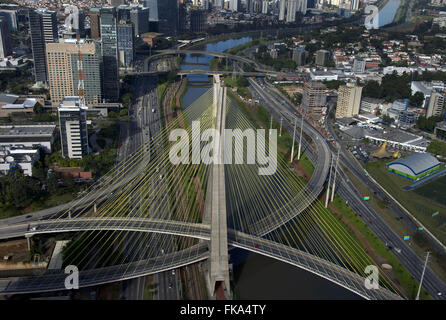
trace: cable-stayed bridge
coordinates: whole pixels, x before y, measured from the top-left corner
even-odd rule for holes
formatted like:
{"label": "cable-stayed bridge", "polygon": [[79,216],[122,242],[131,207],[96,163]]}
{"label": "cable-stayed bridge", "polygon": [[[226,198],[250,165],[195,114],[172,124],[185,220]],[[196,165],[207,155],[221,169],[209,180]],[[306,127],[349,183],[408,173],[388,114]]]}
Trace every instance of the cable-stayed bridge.
{"label": "cable-stayed bridge", "polygon": [[[137,277],[175,268],[207,259],[208,285],[211,296],[230,298],[228,263],[228,248],[237,247],[271,257],[307,270],[342,286],[367,299],[399,299],[401,294],[398,287],[384,270],[380,270],[380,289],[365,288],[365,266],[375,264],[345,226],[317,200],[329,171],[330,155],[326,144],[303,140],[304,148],[312,148],[318,155],[311,181],[307,183],[290,167],[288,157],[278,153],[276,171],[270,175],[259,175],[259,171],[264,165],[254,164],[204,164],[194,158],[194,151],[200,151],[200,155],[223,159],[228,154],[224,142],[206,135],[212,128],[223,134],[225,128],[234,130],[231,155],[246,158],[250,156],[243,148],[248,129],[255,129],[253,122],[237,105],[226,96],[226,88],[216,81],[211,89],[174,119],[166,123],[164,129],[144,144],[139,151],[118,166],[86,195],[79,199],[80,206],[75,205],[54,215],[47,220],[0,227],[0,238],[25,236],[29,238],[40,234],[61,233],[73,233],[73,239],[64,252],[64,263],[78,266],[80,270],[80,286],[89,286]],[[40,276],[0,280],[0,294],[8,294],[64,290],[65,274],[61,271],[48,272]],[[258,149],[267,151],[269,146],[281,150],[283,140],[270,142],[257,136],[255,142]],[[178,147],[181,163],[173,164],[170,157],[174,146]],[[192,138],[190,143],[181,143],[182,134]],[[194,135],[194,121],[198,121],[199,135]],[[315,139],[320,133],[306,132],[310,139]],[[181,129],[175,139],[169,139],[175,129]]]}

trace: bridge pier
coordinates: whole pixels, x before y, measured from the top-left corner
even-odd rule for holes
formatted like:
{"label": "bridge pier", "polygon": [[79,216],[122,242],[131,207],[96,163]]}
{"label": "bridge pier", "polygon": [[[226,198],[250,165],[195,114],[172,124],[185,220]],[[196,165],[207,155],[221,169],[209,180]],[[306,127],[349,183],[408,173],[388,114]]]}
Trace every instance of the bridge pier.
{"label": "bridge pier", "polygon": [[32,236],[32,234],[25,234],[25,237],[27,241],[28,252],[30,252],[31,248],[31,244],[30,239]]}
{"label": "bridge pier", "polygon": [[220,135],[220,139],[214,139],[213,151],[215,154],[215,161],[212,166],[207,189],[207,197],[205,207],[205,217],[210,220],[211,226],[210,253],[210,257],[208,265],[208,291],[211,298],[220,300],[231,299],[228,257],[227,222],[225,186],[224,155],[224,135],[226,112],[226,97],[227,87],[222,86],[220,79],[220,75],[214,75],[214,84],[215,128]]}

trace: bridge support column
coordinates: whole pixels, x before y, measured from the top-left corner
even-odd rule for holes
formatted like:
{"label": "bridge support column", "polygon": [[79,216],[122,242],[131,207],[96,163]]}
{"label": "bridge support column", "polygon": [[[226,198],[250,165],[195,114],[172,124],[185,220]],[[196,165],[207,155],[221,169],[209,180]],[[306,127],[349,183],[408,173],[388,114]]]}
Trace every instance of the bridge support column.
{"label": "bridge support column", "polygon": [[31,242],[30,238],[33,236],[30,234],[25,234],[25,237],[27,241],[28,252],[30,252],[31,247],[31,243],[30,240]]}
{"label": "bridge support column", "polygon": [[216,107],[215,120],[215,128],[220,134],[220,139],[214,139],[213,151],[215,155],[215,161],[212,167],[207,193],[208,197],[206,203],[205,212],[205,216],[210,217],[211,227],[210,254],[210,262],[208,265],[208,290],[212,299],[231,299],[228,258],[227,223],[225,186],[224,155],[224,134],[226,110],[226,92],[227,88],[221,85],[220,80],[220,75],[214,76],[214,102]]}

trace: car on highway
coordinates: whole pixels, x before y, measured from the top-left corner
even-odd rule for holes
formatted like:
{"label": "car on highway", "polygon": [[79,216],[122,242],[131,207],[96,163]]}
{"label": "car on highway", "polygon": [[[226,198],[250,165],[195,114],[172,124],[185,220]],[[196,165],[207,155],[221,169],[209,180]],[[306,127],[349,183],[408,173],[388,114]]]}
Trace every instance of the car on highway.
{"label": "car on highway", "polygon": [[37,226],[33,226],[35,227],[31,227],[30,230],[32,231],[36,231],[37,230]]}
{"label": "car on highway", "polygon": [[32,216],[33,215],[28,215],[24,218],[31,218]]}
{"label": "car on highway", "polygon": [[172,270],[172,275],[175,275],[175,270]]}

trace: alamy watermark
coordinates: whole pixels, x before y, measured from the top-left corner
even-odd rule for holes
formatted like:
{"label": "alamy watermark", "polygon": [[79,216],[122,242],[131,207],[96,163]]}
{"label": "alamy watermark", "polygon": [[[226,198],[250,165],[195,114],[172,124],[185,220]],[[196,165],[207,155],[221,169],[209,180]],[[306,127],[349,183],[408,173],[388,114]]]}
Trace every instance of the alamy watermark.
{"label": "alamy watermark", "polygon": [[369,265],[365,268],[365,272],[368,276],[365,278],[364,283],[366,289],[370,290],[375,289],[379,289],[379,272],[378,268],[374,265]]}
{"label": "alamy watermark", "polygon": [[66,289],[68,290],[75,289],[79,289],[79,272],[78,268],[74,265],[67,265],[64,271],[66,275],[67,274],[69,275],[67,276],[66,276],[64,284]]}
{"label": "alamy watermark", "polygon": [[[181,164],[244,164],[244,155],[246,155],[246,164],[257,164],[262,166],[258,168],[258,175],[271,175],[275,173],[277,168],[277,129],[270,129],[268,137],[268,152],[266,152],[266,134],[264,129],[247,129],[243,131],[240,129],[224,129],[224,137],[221,137],[219,131],[215,129],[205,129],[202,133],[200,127],[200,121],[192,121],[192,139],[190,139],[188,132],[183,129],[175,129],[170,132],[169,141],[175,142],[169,152],[169,158],[172,164],[176,165]],[[245,144],[246,139],[246,152],[244,148]],[[201,148],[202,142],[206,143]],[[191,150],[192,156],[189,156]],[[234,143],[235,149],[232,148]],[[192,144],[192,150],[190,148]]]}
{"label": "alamy watermark", "polygon": [[379,8],[373,5],[368,5],[364,10],[365,14],[368,14],[365,19],[364,26],[368,29],[379,29]]}

